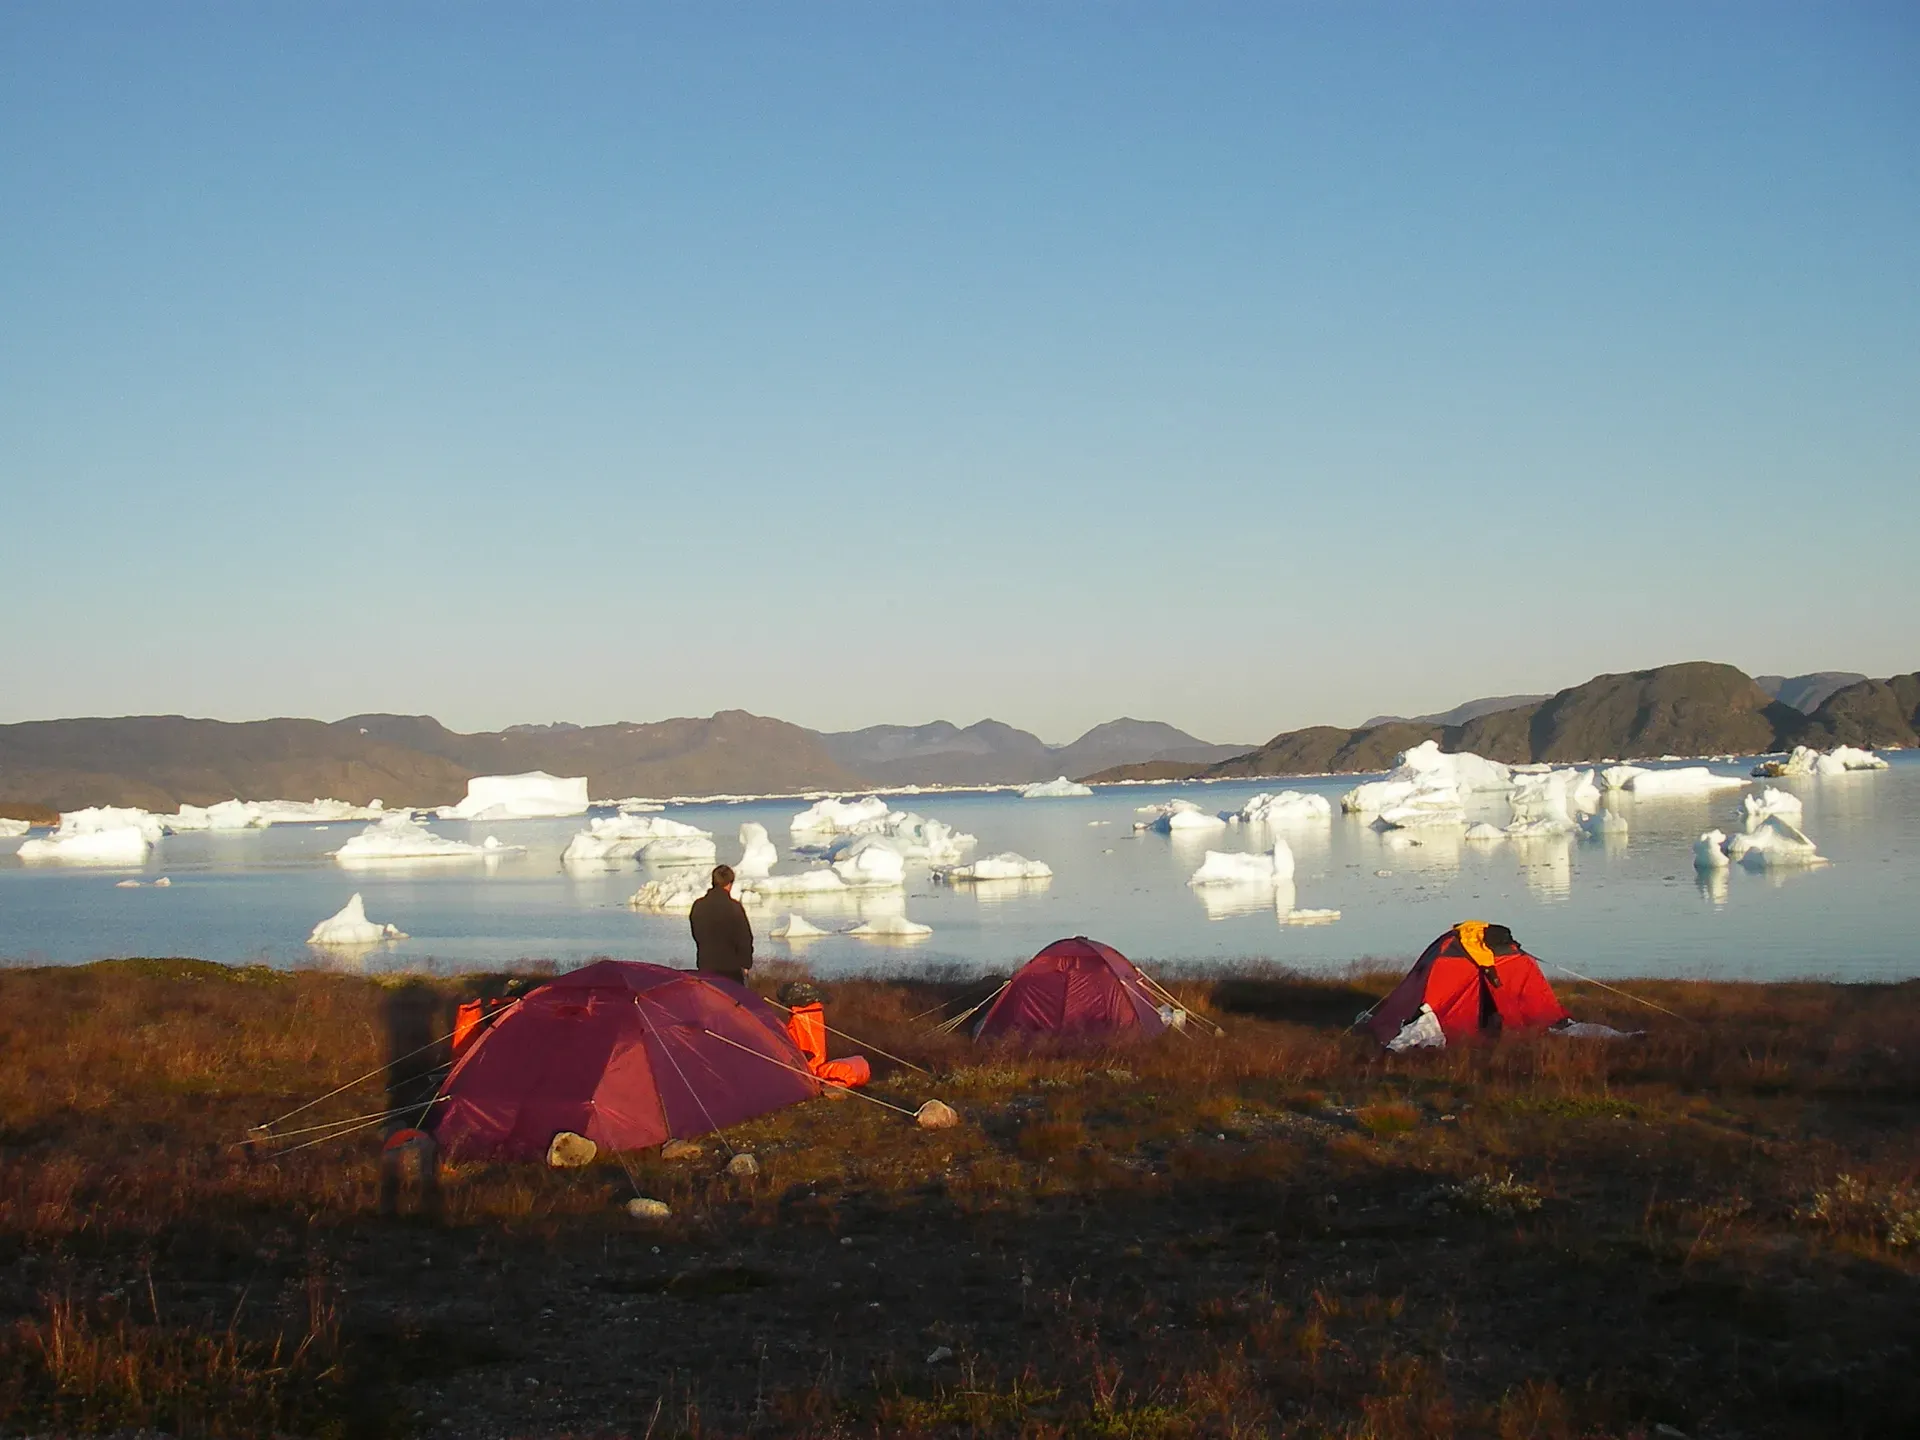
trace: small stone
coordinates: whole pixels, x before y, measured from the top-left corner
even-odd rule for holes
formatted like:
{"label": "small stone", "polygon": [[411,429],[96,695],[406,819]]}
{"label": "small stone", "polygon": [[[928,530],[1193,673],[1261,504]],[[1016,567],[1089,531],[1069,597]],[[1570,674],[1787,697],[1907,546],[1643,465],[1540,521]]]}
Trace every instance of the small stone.
{"label": "small stone", "polygon": [[955,1353],[951,1347],[943,1345],[935,1348],[928,1354],[926,1363],[933,1365],[951,1359]]}
{"label": "small stone", "polygon": [[597,1155],[597,1144],[591,1140],[574,1132],[562,1131],[554,1135],[547,1153],[547,1163],[554,1168],[578,1168],[590,1164]]}
{"label": "small stone", "polygon": [[726,1173],[737,1178],[749,1178],[759,1175],[760,1169],[757,1160],[752,1154],[743,1152],[733,1156],[726,1167]]}
{"label": "small stone", "polygon": [[660,1158],[665,1161],[677,1161],[690,1160],[701,1156],[704,1152],[702,1146],[685,1140],[671,1139],[661,1147]]}
{"label": "small stone", "polygon": [[935,1129],[956,1127],[961,1123],[959,1114],[951,1107],[938,1099],[926,1101],[915,1114],[916,1123],[922,1128]]}
{"label": "small stone", "polygon": [[637,1197],[627,1202],[626,1209],[628,1214],[635,1219],[651,1221],[663,1220],[671,1216],[671,1209],[666,1203],[656,1199],[645,1197]]}

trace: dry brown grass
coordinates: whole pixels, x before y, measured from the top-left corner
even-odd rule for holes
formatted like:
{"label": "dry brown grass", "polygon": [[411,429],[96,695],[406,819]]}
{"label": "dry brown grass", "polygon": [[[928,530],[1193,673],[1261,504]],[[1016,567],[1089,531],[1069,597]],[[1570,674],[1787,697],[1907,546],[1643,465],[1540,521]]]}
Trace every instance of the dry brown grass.
{"label": "dry brown grass", "polygon": [[[268,1159],[235,1146],[250,1126],[383,1063],[396,1036],[435,1026],[468,981],[393,989],[358,977],[123,961],[74,969],[0,972],[0,1428],[81,1431],[144,1425],[183,1435],[460,1433],[477,1435],[1632,1436],[1664,1423],[1694,1435],[1890,1435],[1920,1422],[1915,1360],[1920,1234],[1920,986],[1637,984],[1675,1020],[1577,985],[1558,987],[1576,1013],[1652,1032],[1629,1045],[1534,1041],[1397,1058],[1343,1030],[1381,983],[1255,972],[1169,984],[1228,1033],[1087,1056],[976,1048],[915,1018],[968,988],[955,979],[852,980],[832,986],[831,1021],[935,1072],[935,1080],[883,1063],[873,1093],[909,1106],[934,1093],[961,1109],[964,1127],[928,1133],[861,1101],[806,1105],[728,1132],[762,1167],[753,1180],[728,1178],[719,1141],[690,1163],[642,1155],[572,1173],[490,1164],[453,1171],[441,1224],[379,1219],[372,1134]],[[381,1109],[378,1079],[314,1112],[320,1118]],[[645,1230],[620,1209],[636,1185],[675,1213]]]}

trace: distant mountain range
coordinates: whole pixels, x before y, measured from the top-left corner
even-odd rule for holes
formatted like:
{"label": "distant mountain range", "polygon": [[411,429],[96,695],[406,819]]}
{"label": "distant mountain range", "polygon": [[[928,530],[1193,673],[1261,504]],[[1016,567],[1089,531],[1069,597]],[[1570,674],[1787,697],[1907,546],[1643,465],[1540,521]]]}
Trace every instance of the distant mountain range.
{"label": "distant mountain range", "polygon": [[[1448,751],[1469,751],[1508,763],[1768,752],[1803,743],[1826,748],[1838,743],[1880,747],[1920,745],[1920,673],[1849,683],[1840,671],[1781,680],[1773,693],[1731,665],[1692,662],[1622,675],[1605,675],[1533,702],[1483,711],[1461,722],[1393,721],[1350,729],[1321,726],[1283,733],[1250,753],[1210,765],[1172,765],[1162,762],[1115,767],[1086,778],[1093,780],[1215,778],[1374,771],[1390,767],[1399,752],[1431,739]],[[1842,681],[1807,712],[1775,694],[1806,700],[1830,682]]]}
{"label": "distant mountain range", "polygon": [[0,726],[0,802],[24,815],[105,803],[163,810],[233,798],[335,798],[362,804],[377,797],[395,805],[437,805],[459,800],[472,775],[539,770],[586,777],[595,798],[854,789],[917,784],[1020,783],[1140,761],[1206,764],[1244,752],[1248,747],[1210,745],[1167,724],[1124,719],[1096,727],[1070,745],[1053,748],[1028,732],[989,720],[962,729],[943,722],[918,727],[884,726],[829,735],[739,710],[708,717],[584,727],[562,722],[471,734],[452,731],[430,716],[361,714],[331,723],[299,718],[233,723],[173,716],[59,720]]}
{"label": "distant mountain range", "polygon": [[560,722],[473,734],[451,731],[431,717],[369,713],[334,722],[289,718],[237,723],[169,716],[54,720],[0,726],[0,812],[36,816],[87,805],[134,805],[161,811],[233,798],[383,800],[392,805],[437,805],[461,799],[470,776],[536,770],[587,777],[595,798],[862,789],[879,785],[1020,783],[1059,775],[1096,780],[1214,778],[1379,770],[1401,751],[1428,739],[1511,763],[1770,751],[1795,744],[1920,745],[1920,673],[1869,681],[1838,672],[1757,681],[1728,665],[1696,662],[1597,678],[1547,697],[1510,696],[1470,702],[1436,718],[1288,731],[1256,748],[1209,744],[1166,724],[1122,718],[1096,727],[1067,746],[1049,746],[1031,733],[987,719],[972,725],[879,726],[829,734],[741,711],[647,723],[581,726]]}

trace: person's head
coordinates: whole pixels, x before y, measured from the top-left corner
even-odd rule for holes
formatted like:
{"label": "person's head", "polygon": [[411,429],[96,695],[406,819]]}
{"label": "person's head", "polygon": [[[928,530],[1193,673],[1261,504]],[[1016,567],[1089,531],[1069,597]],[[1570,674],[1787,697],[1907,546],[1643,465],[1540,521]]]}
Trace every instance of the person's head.
{"label": "person's head", "polygon": [[730,866],[723,864],[715,866],[711,874],[711,883],[714,888],[725,889],[730,889],[735,879],[735,872]]}

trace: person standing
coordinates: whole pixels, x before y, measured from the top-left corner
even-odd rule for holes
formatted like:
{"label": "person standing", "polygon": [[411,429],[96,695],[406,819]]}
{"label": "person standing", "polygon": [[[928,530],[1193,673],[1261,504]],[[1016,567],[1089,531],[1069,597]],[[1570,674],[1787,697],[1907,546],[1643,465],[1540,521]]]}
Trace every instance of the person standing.
{"label": "person standing", "polygon": [[750,923],[744,908],[730,891],[736,876],[731,867],[723,864],[715,866],[711,875],[711,888],[692,905],[689,915],[691,932],[696,946],[696,968],[702,971],[745,985],[747,971],[753,966],[753,937]]}

